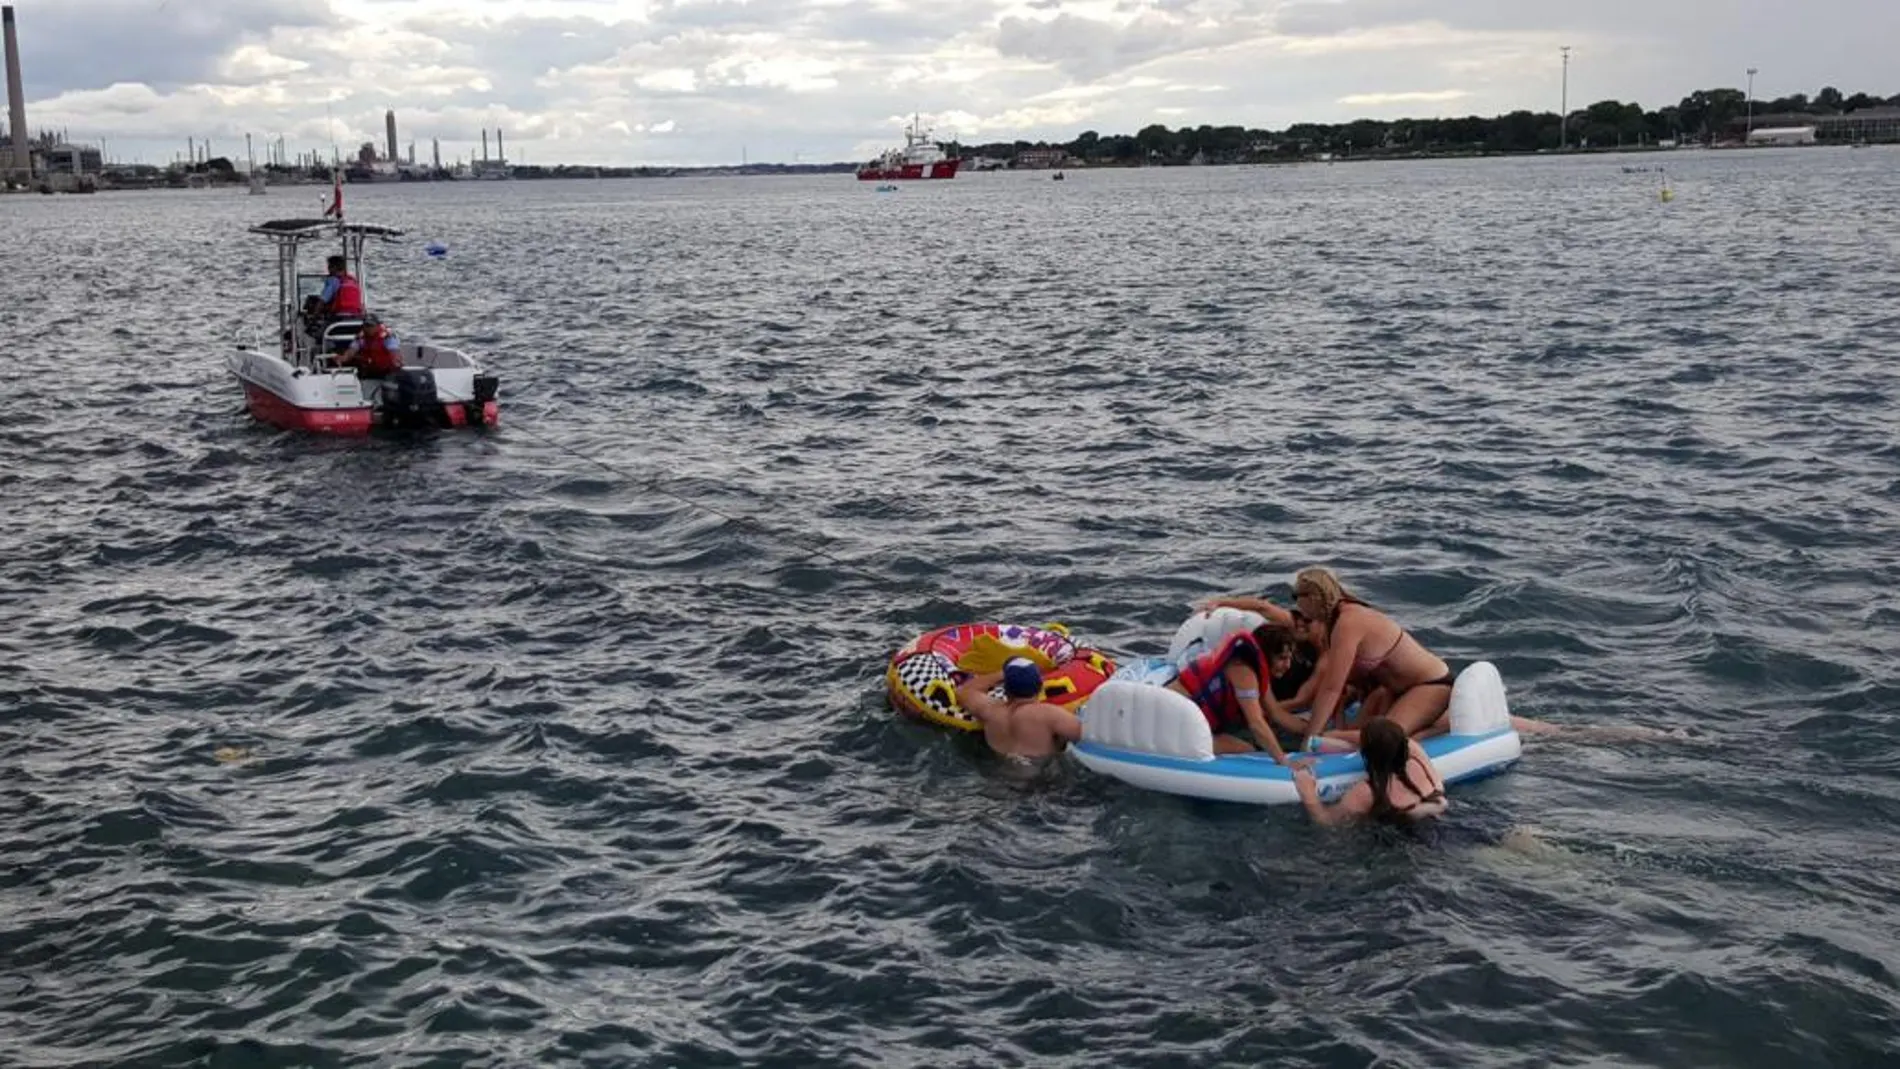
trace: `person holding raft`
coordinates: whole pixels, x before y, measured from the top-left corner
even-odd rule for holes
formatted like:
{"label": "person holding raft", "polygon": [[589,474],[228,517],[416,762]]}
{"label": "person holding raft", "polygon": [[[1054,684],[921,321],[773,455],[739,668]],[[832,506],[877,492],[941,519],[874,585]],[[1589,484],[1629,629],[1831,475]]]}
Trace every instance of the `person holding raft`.
{"label": "person holding raft", "polygon": [[[1436,724],[1448,709],[1455,676],[1448,665],[1385,614],[1346,592],[1333,574],[1324,568],[1307,568],[1294,577],[1294,595],[1299,616],[1304,619],[1307,637],[1322,650],[1313,675],[1301,748],[1309,748],[1345,706],[1350,687],[1364,688],[1361,721],[1387,716],[1411,735],[1417,735]],[[1295,614],[1258,598],[1214,599],[1213,605],[1234,607],[1292,621]]]}
{"label": "person holding raft", "polygon": [[[1068,743],[1081,740],[1081,721],[1066,708],[1041,700],[1043,682],[1039,667],[1029,658],[1013,657],[998,671],[974,675],[956,687],[960,703],[982,724],[986,741],[998,755],[1028,761],[1036,761],[1059,754]],[[1005,696],[1000,702],[988,693],[1001,680]]]}
{"label": "person holding raft", "polygon": [[[1274,621],[1285,621],[1322,651],[1312,674],[1295,697],[1284,703],[1287,708],[1311,710],[1305,719],[1288,713],[1287,721],[1300,723],[1301,750],[1312,751],[1321,736],[1350,747],[1359,744],[1353,723],[1364,725],[1386,716],[1394,720],[1411,736],[1438,734],[1449,727],[1446,715],[1456,674],[1389,617],[1347,593],[1327,569],[1309,568],[1296,575],[1294,587],[1297,608],[1290,611],[1260,597],[1209,598],[1198,605],[1203,610],[1227,606],[1259,613]],[[1521,735],[1558,736],[1578,741],[1641,741],[1690,738],[1685,732],[1632,726],[1611,727],[1563,726],[1512,714],[1511,725]],[[1342,722],[1329,732],[1333,719],[1357,695],[1363,701],[1355,723]]]}
{"label": "person holding raft", "polygon": [[1316,779],[1304,761],[1295,764],[1293,778],[1304,808],[1317,824],[1328,825],[1364,819],[1393,823],[1408,823],[1442,815],[1449,807],[1444,782],[1419,744],[1389,717],[1371,720],[1359,733],[1358,741],[1368,778],[1354,785],[1331,806],[1321,801]]}
{"label": "person holding raft", "polygon": [[[1287,754],[1274,733],[1275,726],[1298,735],[1305,725],[1282,706],[1271,689],[1274,679],[1290,670],[1295,652],[1295,638],[1291,630],[1271,620],[1252,631],[1237,631],[1178,668],[1177,678],[1166,685],[1169,689],[1192,700],[1201,710],[1213,732],[1215,753],[1242,753],[1264,748],[1278,763],[1285,763]],[[1232,733],[1245,728],[1255,741],[1251,744]]]}

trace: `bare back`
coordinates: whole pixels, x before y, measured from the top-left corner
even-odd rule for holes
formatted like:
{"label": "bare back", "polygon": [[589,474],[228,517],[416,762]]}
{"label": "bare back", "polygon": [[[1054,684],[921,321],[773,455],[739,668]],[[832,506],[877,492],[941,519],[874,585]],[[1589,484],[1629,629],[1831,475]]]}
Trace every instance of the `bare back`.
{"label": "bare back", "polygon": [[1018,700],[1000,703],[1000,707],[981,716],[985,737],[992,749],[1000,755],[1033,758],[1049,757],[1061,753],[1067,743],[1081,739],[1080,719],[1062,707],[1038,700]]}
{"label": "bare back", "polygon": [[[1418,790],[1409,789],[1404,780],[1395,775],[1386,784],[1386,798],[1394,816],[1402,820],[1419,820],[1442,815],[1449,807],[1449,801],[1445,795],[1443,780],[1416,741],[1410,741],[1404,774]],[[1351,788],[1341,802],[1346,811],[1356,816],[1370,817],[1376,808],[1373,789],[1369,781],[1362,781]]]}

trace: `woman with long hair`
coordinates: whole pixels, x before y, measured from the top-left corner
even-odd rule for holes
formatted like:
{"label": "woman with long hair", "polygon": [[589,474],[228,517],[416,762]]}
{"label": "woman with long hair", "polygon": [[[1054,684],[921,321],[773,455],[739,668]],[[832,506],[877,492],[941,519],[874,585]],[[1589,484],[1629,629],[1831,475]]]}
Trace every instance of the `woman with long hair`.
{"label": "woman with long hair", "polygon": [[1348,687],[1357,686],[1366,692],[1365,717],[1386,716],[1412,736],[1431,728],[1447,712],[1455,676],[1449,666],[1391,618],[1346,591],[1331,572],[1323,568],[1307,568],[1294,577],[1294,594],[1299,612],[1307,621],[1307,635],[1323,650],[1314,673],[1306,740],[1319,736],[1343,706]]}
{"label": "woman with long hair", "polygon": [[1312,740],[1324,734],[1351,701],[1361,700],[1360,721],[1390,715],[1410,734],[1419,735],[1438,721],[1448,708],[1454,675],[1446,663],[1426,649],[1390,617],[1347,592],[1329,570],[1315,567],[1301,571],[1294,579],[1295,610],[1289,611],[1261,598],[1241,597],[1210,599],[1201,608],[1230,607],[1257,612],[1294,628],[1304,641],[1320,651],[1316,665],[1297,696],[1287,703],[1291,708],[1309,710],[1301,748],[1310,748]]}
{"label": "woman with long hair", "polygon": [[1293,779],[1307,813],[1319,824],[1334,824],[1361,818],[1398,823],[1440,816],[1449,808],[1443,781],[1420,746],[1398,724],[1386,717],[1371,720],[1359,733],[1359,745],[1368,778],[1352,787],[1334,805],[1322,803],[1314,775],[1304,762],[1294,765]]}

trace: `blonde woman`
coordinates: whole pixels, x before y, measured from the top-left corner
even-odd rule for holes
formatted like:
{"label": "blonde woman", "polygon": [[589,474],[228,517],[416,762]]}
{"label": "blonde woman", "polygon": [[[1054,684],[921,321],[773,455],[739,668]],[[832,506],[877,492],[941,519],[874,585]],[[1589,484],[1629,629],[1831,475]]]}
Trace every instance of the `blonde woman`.
{"label": "blonde woman", "polygon": [[1389,617],[1348,593],[1329,570],[1309,567],[1294,578],[1294,596],[1300,613],[1310,621],[1309,630],[1323,651],[1314,674],[1314,687],[1307,739],[1320,735],[1341,707],[1348,684],[1356,684],[1370,691],[1368,715],[1382,714],[1404,728],[1408,735],[1418,735],[1434,725],[1447,711],[1455,676],[1450,667]]}
{"label": "blonde woman", "polygon": [[1292,706],[1309,708],[1303,749],[1324,732],[1356,691],[1364,695],[1360,721],[1388,716],[1414,736],[1433,726],[1447,710],[1455,676],[1448,665],[1421,645],[1392,619],[1348,593],[1329,570],[1311,567],[1298,573],[1293,584],[1297,611],[1291,613],[1260,598],[1226,598],[1206,603],[1252,610],[1294,625],[1322,652],[1311,677]]}

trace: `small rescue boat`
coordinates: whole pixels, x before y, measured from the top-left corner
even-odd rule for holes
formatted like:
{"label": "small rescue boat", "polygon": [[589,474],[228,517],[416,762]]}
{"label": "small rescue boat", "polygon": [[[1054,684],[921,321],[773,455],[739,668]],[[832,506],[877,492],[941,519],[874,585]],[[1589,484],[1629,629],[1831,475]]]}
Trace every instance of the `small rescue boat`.
{"label": "small rescue boat", "polygon": [[[249,413],[258,420],[283,429],[357,435],[379,428],[494,427],[498,422],[498,380],[467,353],[398,336],[382,368],[352,350],[359,337],[378,344],[388,331],[369,310],[363,267],[363,248],[370,238],[391,242],[403,233],[394,227],[342,221],[340,210],[336,218],[272,220],[250,228],[249,232],[267,237],[278,250],[278,321],[274,345],[252,329],[226,358],[227,367],[243,388]],[[298,273],[297,256],[303,244],[335,240],[365,295],[365,314],[335,318],[321,317],[313,308],[327,275]]]}

